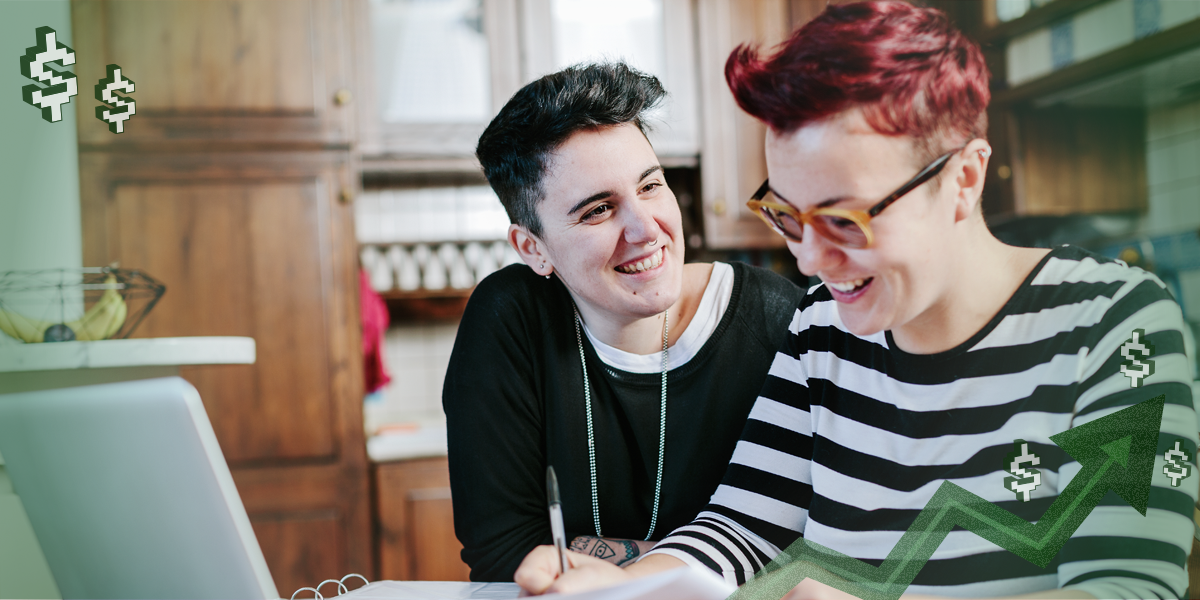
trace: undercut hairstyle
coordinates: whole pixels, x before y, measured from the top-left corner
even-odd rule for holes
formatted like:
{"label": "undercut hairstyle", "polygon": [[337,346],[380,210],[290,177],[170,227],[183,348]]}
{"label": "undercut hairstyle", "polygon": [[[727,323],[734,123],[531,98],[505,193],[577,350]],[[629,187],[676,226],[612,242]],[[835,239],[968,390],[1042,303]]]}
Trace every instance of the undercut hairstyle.
{"label": "undercut hairstyle", "polygon": [[911,136],[921,163],[945,152],[947,144],[960,144],[974,138],[986,138],[990,75],[979,47],[953,27],[943,12],[898,1],[880,1],[828,6],[823,13],[797,30],[769,56],[761,57],[757,48],[745,45],[737,47],[726,62],[725,76],[739,107],[780,133],[789,133],[809,123],[858,107],[869,125],[880,134]]}
{"label": "undercut hairstyle", "polygon": [[475,152],[489,183],[498,196],[512,223],[523,226],[535,235],[541,236],[542,227],[536,208],[543,198],[542,183],[552,153],[577,131],[632,122],[646,135],[645,113],[658,105],[666,93],[657,78],[619,63],[577,65],[543,77],[523,87],[504,106],[481,135]]}

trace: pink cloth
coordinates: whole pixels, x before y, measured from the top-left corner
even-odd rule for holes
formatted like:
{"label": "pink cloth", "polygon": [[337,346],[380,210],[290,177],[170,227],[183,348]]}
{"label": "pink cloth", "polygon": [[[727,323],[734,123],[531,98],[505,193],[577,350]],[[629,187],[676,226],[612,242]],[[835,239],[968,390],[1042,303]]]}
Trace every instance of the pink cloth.
{"label": "pink cloth", "polygon": [[373,393],[391,381],[383,359],[383,340],[390,321],[385,300],[371,287],[367,273],[360,268],[359,273],[360,295],[360,307],[362,326],[362,336],[364,363],[364,393]]}

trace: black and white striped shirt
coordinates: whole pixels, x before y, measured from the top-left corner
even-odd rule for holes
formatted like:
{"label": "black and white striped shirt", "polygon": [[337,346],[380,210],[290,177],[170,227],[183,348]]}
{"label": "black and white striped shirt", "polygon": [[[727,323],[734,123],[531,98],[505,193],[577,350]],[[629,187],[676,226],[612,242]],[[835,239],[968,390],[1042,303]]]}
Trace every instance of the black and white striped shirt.
{"label": "black and white striped shirt", "polygon": [[[932,355],[911,355],[897,348],[887,332],[861,338],[844,330],[834,299],[822,284],[812,288],[797,310],[719,488],[694,522],[676,530],[652,550],[719,572],[731,583],[741,584],[800,536],[873,564],[880,564],[943,481],[950,481],[1030,521],[1036,521],[1081,467],[1048,437],[1163,393],[1167,395],[1148,513],[1145,518],[1110,491],[1045,570],[965,530],[953,530],[911,584],[908,592],[973,597],[1008,595],[1057,588],[1077,588],[1101,598],[1176,598],[1187,591],[1186,558],[1193,541],[1192,509],[1200,476],[1190,477],[1174,488],[1162,471],[1164,450],[1180,437],[1194,464],[1198,433],[1179,308],[1156,276],[1066,245],[1049,253],[984,329],[955,349]],[[1041,459],[1042,483],[1025,503],[1005,488],[1003,463],[1019,438]],[[1141,328],[1155,351],[1155,372],[1136,389],[1120,371],[1120,346]]]}

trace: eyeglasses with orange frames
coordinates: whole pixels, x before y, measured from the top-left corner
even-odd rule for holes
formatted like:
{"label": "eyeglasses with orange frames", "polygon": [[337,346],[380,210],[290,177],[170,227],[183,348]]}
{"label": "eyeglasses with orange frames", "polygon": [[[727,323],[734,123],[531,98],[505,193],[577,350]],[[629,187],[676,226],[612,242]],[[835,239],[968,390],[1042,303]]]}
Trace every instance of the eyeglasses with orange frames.
{"label": "eyeglasses with orange frames", "polygon": [[[851,210],[828,207],[816,207],[803,212],[778,199],[764,200],[771,192],[768,178],[746,204],[773,229],[788,240],[802,242],[805,223],[811,225],[813,229],[834,243],[850,248],[858,249],[871,247],[874,240],[869,221],[893,203],[939,173],[952,156],[963,150],[965,145],[940,156],[903,185],[867,210]],[[986,156],[990,150],[979,150]]]}

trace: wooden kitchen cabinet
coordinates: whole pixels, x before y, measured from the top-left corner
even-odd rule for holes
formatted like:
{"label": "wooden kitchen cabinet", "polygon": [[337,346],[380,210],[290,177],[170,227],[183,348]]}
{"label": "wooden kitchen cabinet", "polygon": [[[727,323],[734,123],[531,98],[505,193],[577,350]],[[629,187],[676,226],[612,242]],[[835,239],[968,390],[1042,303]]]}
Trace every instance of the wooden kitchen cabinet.
{"label": "wooden kitchen cabinet", "polygon": [[123,75],[135,82],[136,113],[119,136],[110,133],[105,123],[94,117],[94,102],[79,102],[79,140],[85,148],[155,143],[210,148],[218,144],[256,144],[276,148],[349,146],[355,134],[353,47],[350,33],[353,20],[350,0],[180,0],[160,3],[140,0],[72,0],[73,35],[78,62],[75,68],[82,96],[90,96],[92,83],[105,76],[106,64],[120,64]]}
{"label": "wooden kitchen cabinet", "polygon": [[446,457],[439,457],[377,463],[374,467],[374,490],[380,579],[392,580],[468,581],[469,568],[461,559],[462,546],[455,537],[448,465]]}
{"label": "wooden kitchen cabinet", "polygon": [[765,126],[739,108],[724,79],[724,65],[733,49],[741,43],[755,43],[766,49],[782,41],[790,31],[789,8],[787,0],[711,0],[697,5],[700,79],[703,131],[700,163],[703,216],[706,245],[711,249],[783,247],[783,239],[767,228],[744,204],[766,177],[764,149]]}
{"label": "wooden kitchen cabinet", "polygon": [[94,103],[77,103],[84,264],[143,269],[164,283],[168,291],[135,333],[138,337],[235,335],[256,339],[257,363],[245,366],[187,368],[181,373],[200,393],[279,592],[286,596],[300,587],[355,571],[374,579],[371,549],[369,478],[362,419],[362,363],[357,288],[357,253],[351,204],[359,180],[352,146],[354,130],[349,0],[232,0],[149,2],[124,0],[73,0],[72,7],[77,73],[83,91],[104,74],[105,64],[119,64],[136,86],[137,112],[117,136],[93,115]]}
{"label": "wooden kitchen cabinet", "polygon": [[745,204],[767,176],[764,150],[766,126],[738,108],[724,77],[725,64],[734,48],[741,44],[754,44],[767,54],[794,30],[820,14],[828,4],[839,4],[850,0],[711,0],[697,3],[698,61],[703,129],[700,163],[703,224],[707,247],[713,249],[743,249],[782,248],[786,243],[750,211]]}
{"label": "wooden kitchen cabinet", "polygon": [[271,153],[128,153],[80,152],[86,265],[119,261],[127,268],[144,269],[167,285],[167,292],[135,333],[139,337],[210,336],[249,336],[257,341],[257,363],[249,366],[184,368],[180,373],[198,389],[281,594],[345,572],[370,573],[368,482],[361,413],[362,377],[356,290],[355,249],[350,208],[337,200],[338,191],[351,176],[346,152],[307,152],[285,157]]}
{"label": "wooden kitchen cabinet", "polygon": [[1022,109],[1000,113],[1007,152],[995,155],[989,175],[1009,189],[1011,213],[1023,216],[1097,213],[1144,212],[1147,207],[1147,188],[1145,146],[1145,113],[1142,109],[1054,107],[1042,109]]}

